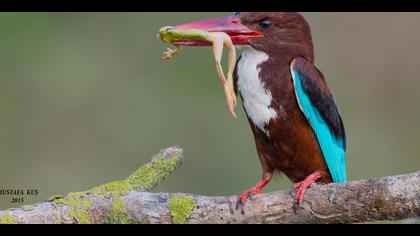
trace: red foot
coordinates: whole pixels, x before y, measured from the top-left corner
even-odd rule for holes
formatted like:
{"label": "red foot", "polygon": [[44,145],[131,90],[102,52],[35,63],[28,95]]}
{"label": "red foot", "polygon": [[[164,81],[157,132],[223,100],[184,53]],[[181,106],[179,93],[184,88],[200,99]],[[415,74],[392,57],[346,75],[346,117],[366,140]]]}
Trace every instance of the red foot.
{"label": "red foot", "polygon": [[293,185],[292,189],[298,190],[294,198],[298,203],[301,203],[303,200],[305,192],[308,187],[314,183],[320,178],[324,175],[319,171],[317,171],[304,178],[306,179]]}
{"label": "red foot", "polygon": [[242,210],[243,205],[247,199],[252,197],[252,195],[255,195],[260,193],[263,188],[267,185],[271,178],[271,175],[264,177],[264,179],[262,181],[258,182],[256,186],[244,192],[239,195],[237,204],[236,208],[238,209],[239,205],[241,208],[241,210],[243,214],[243,208]]}
{"label": "red foot", "polygon": [[256,188],[252,188],[240,194],[239,197],[238,197],[240,202],[244,203],[248,198],[252,198],[252,194],[253,195],[259,194],[261,190]]}

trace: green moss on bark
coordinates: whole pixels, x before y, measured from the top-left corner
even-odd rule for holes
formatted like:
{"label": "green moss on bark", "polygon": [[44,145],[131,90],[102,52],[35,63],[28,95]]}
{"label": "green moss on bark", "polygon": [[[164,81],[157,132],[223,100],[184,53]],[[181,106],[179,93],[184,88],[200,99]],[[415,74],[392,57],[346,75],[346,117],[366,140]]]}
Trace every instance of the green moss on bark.
{"label": "green moss on bark", "polygon": [[153,156],[150,162],[142,166],[125,180],[112,182],[93,188],[86,192],[71,193],[67,196],[62,198],[53,198],[49,200],[56,204],[67,205],[70,209],[70,216],[76,219],[78,223],[86,224],[87,223],[91,223],[90,220],[89,208],[91,208],[92,204],[88,198],[87,200],[87,194],[101,196],[112,197],[112,208],[104,220],[104,223],[122,223],[120,224],[136,223],[128,216],[126,203],[123,199],[130,191],[136,189],[148,191],[158,184],[168,175],[174,171],[177,167],[178,161],[182,161],[181,157],[183,154],[181,149],[173,152],[166,152],[166,149]]}
{"label": "green moss on bark", "polygon": [[0,216],[0,224],[16,224],[16,223],[12,215],[8,213],[4,214],[6,215]]}
{"label": "green moss on bark", "polygon": [[114,191],[112,194],[113,201],[112,202],[112,208],[109,214],[106,216],[105,223],[110,224],[132,224],[136,222],[130,218],[127,213],[126,204],[124,200],[122,198],[122,194],[118,191]]}
{"label": "green moss on bark", "polygon": [[53,203],[58,204],[65,205],[69,207],[70,209],[70,217],[74,218],[79,224],[90,224],[90,214],[89,210],[92,206],[92,202],[86,197],[86,193],[82,192],[74,192],[76,193],[71,193],[69,194],[64,198],[53,200]]}
{"label": "green moss on bark", "polygon": [[172,219],[173,224],[184,224],[191,214],[196,205],[196,204],[195,200],[188,196],[179,198],[174,195],[173,195],[169,203],[169,207]]}
{"label": "green moss on bark", "polygon": [[131,190],[137,189],[146,190],[150,190],[158,184],[168,175],[173,172],[176,168],[177,162],[181,155],[182,157],[182,151],[174,154],[168,158],[164,159],[160,158],[163,154],[161,152],[153,156],[150,163],[148,163],[142,166],[125,180],[123,181],[116,181],[96,187],[92,188],[89,192],[96,195],[105,195],[111,192],[118,191],[122,194],[127,194]]}
{"label": "green moss on bark", "polygon": [[135,172],[129,176],[127,180],[132,186],[136,186],[136,188],[142,188],[147,190],[151,189],[161,182],[167,175],[175,170],[177,161],[182,153],[175,154],[171,158],[162,160],[158,159],[156,155],[152,157],[151,163],[142,166]]}

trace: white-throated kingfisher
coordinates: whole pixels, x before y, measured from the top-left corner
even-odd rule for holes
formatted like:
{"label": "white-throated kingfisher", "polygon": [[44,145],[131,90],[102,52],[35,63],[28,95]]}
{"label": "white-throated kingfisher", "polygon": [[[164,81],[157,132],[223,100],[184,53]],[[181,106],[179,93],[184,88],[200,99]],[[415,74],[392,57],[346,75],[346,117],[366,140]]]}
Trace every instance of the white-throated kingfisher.
{"label": "white-throated kingfisher", "polygon": [[[240,95],[243,102],[243,106],[253,133],[258,154],[262,167],[262,180],[254,187],[241,194],[237,200],[241,206],[249,197],[260,192],[263,187],[269,182],[275,172],[282,172],[294,183],[293,188],[297,190],[294,198],[298,202],[302,201],[305,191],[310,185],[316,182],[326,183],[333,182],[341,183],[346,182],[346,138],[344,126],[335,101],[323,75],[314,65],[314,54],[310,28],[308,24],[300,14],[287,12],[241,12],[229,17],[194,22],[176,26],[175,29],[197,29],[209,32],[223,32],[229,35],[234,45],[244,45],[244,50],[235,65],[235,93]],[[204,46],[199,42],[188,41],[184,45],[192,46]],[[177,43],[182,46],[182,41]]]}

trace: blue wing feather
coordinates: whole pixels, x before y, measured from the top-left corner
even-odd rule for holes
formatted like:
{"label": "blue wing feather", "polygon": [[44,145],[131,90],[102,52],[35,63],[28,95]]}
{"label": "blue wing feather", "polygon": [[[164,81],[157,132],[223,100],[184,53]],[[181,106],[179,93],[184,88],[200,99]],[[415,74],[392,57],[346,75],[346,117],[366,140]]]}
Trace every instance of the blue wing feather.
{"label": "blue wing feather", "polygon": [[[333,181],[341,183],[346,182],[346,166],[345,155],[346,143],[343,125],[334,102],[334,109],[320,109],[320,106],[326,105],[327,101],[325,101],[323,105],[322,96],[320,102],[314,103],[311,98],[311,93],[308,92],[306,81],[308,75],[296,68],[294,68],[292,63],[291,71],[296,95],[296,96],[301,109],[307,119],[315,134],[332,177]],[[337,135],[328,123],[324,118],[333,116],[335,114],[327,114],[321,115],[320,111],[324,112],[336,112],[339,118],[340,124],[335,124],[342,129],[342,135]],[[311,83],[312,86],[316,86],[317,83]],[[317,78],[310,78],[310,80],[316,79],[320,79],[319,77]]]}

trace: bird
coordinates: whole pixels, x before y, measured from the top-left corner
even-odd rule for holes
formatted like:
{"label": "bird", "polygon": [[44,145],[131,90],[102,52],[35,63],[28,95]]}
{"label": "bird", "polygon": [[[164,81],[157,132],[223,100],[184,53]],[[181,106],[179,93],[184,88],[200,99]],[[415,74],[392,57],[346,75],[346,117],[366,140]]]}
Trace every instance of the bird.
{"label": "bird", "polygon": [[[262,178],[255,186],[245,191],[238,196],[238,205],[242,207],[249,198],[259,193],[270,181],[275,173],[281,173],[287,176],[293,184],[292,188],[295,192],[294,199],[297,204],[302,202],[307,188],[315,183],[343,183],[347,182],[346,159],[347,143],[344,125],[336,102],[323,74],[314,64],[314,48],[309,24],[300,13],[293,12],[238,12],[231,16],[214,19],[197,21],[177,26],[179,30],[192,28],[213,32],[224,32],[230,36],[234,45],[243,47],[243,51],[237,60],[234,71],[234,92],[241,97],[243,107],[254,137],[256,148],[262,169]],[[195,45],[191,41],[187,45]]]}

